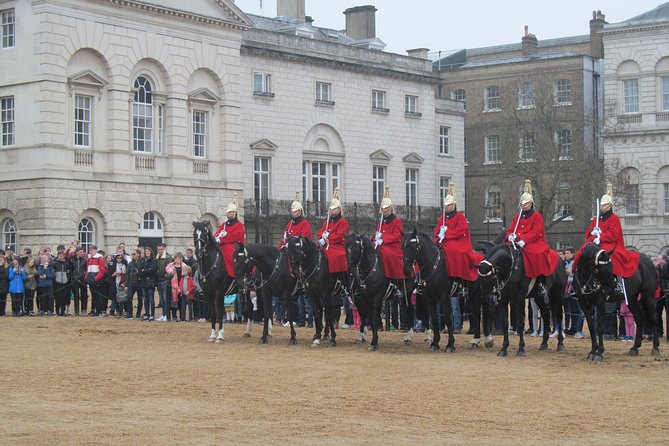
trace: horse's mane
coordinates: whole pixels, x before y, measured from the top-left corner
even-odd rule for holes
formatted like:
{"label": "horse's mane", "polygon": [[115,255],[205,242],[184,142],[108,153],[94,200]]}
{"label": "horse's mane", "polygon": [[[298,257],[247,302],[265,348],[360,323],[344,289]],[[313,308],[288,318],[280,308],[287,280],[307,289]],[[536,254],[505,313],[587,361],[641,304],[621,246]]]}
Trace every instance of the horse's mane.
{"label": "horse's mane", "polygon": [[586,265],[591,264],[594,260],[598,253],[601,249],[598,245],[591,243],[587,243],[584,247],[579,258],[579,263],[576,265],[577,269],[580,265],[581,269],[586,268]]}
{"label": "horse's mane", "polygon": [[508,254],[508,250],[507,245],[506,245],[502,243],[500,244],[495,245],[487,252],[486,256],[486,260],[491,258],[496,254],[501,251],[506,251]]}
{"label": "horse's mane", "polygon": [[249,253],[254,256],[267,256],[272,258],[276,257],[278,250],[276,246],[265,244],[250,244],[245,246]]}

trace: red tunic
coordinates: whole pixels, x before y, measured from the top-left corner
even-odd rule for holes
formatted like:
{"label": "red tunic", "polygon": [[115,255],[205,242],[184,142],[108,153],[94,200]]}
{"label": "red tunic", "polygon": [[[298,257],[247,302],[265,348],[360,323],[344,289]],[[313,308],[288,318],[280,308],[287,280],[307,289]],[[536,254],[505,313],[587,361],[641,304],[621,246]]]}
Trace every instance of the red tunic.
{"label": "red tunic", "polygon": [[545,240],[544,233],[544,222],[540,213],[533,210],[528,212],[524,211],[520,214],[515,215],[511,224],[506,233],[507,238],[513,231],[519,218],[521,218],[520,222],[516,231],[516,244],[522,239],[525,243],[525,247],[521,249],[523,257],[526,276],[529,278],[540,276],[551,276],[556,268],[559,256],[556,251],[550,249]]}
{"label": "red tunic", "polygon": [[[220,239],[220,249],[223,256],[227,275],[234,278],[234,243],[236,242],[245,243],[245,232],[244,225],[235,218],[222,224],[218,231],[213,236]],[[225,236],[219,236],[223,231],[227,232]]]}
{"label": "red tunic", "polygon": [[[442,248],[445,254],[446,264],[449,276],[462,279],[466,281],[477,281],[478,265],[483,258],[480,254],[475,253],[472,249],[470,234],[466,218],[462,212],[453,211],[443,216],[440,217],[434,231],[434,236],[435,240]],[[442,225],[448,227],[443,241],[439,243],[438,234]]]}
{"label": "red tunic", "polygon": [[402,260],[403,256],[402,247],[402,232],[403,226],[400,218],[391,213],[388,217],[384,217],[381,229],[383,243],[377,248],[384,268],[386,277],[390,279],[404,279],[403,264]]}
{"label": "red tunic", "polygon": [[322,233],[326,230],[326,224],[328,226],[327,230],[329,234],[326,244],[322,248],[325,255],[328,260],[329,269],[329,273],[347,272],[348,268],[346,259],[345,236],[349,234],[349,224],[340,214],[335,217],[331,217],[328,225],[328,220],[324,221],[323,225],[317,236],[318,240],[322,237]]}
{"label": "red tunic", "polygon": [[310,240],[312,240],[311,228],[309,222],[302,216],[298,217],[290,220],[287,224],[282,238],[279,243],[278,248],[280,249],[284,248],[287,243],[286,232],[290,236],[302,236],[306,237]]}
{"label": "red tunic", "polygon": [[[621,224],[618,216],[610,211],[610,212],[600,215],[600,221],[599,226],[601,230],[600,242],[599,247],[604,250],[609,251],[616,248],[611,257],[613,264],[613,274],[627,278],[633,275],[638,268],[639,264],[639,253],[626,250]],[[576,265],[584,246],[589,243],[593,242],[595,235],[591,235],[591,232],[595,226],[596,222],[596,217],[594,217],[585,234],[585,243],[579,250],[575,258],[574,265]]]}

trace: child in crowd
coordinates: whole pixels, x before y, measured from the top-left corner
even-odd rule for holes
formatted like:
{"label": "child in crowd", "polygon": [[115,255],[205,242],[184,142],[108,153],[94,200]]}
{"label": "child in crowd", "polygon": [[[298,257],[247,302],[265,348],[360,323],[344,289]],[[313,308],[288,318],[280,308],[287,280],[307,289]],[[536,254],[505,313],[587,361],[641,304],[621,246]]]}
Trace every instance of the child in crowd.
{"label": "child in crowd", "polygon": [[625,302],[622,302],[620,308],[620,314],[624,317],[625,332],[625,336],[623,339],[624,342],[633,342],[636,334],[636,327],[632,313]]}
{"label": "child in crowd", "polygon": [[231,323],[235,322],[235,306],[237,299],[237,294],[232,294],[224,296],[224,306],[226,313],[226,322]]}
{"label": "child in crowd", "polygon": [[[8,269],[5,257],[0,254],[0,317],[4,317],[6,314],[6,304],[7,294],[9,291],[9,285],[10,281],[9,277],[9,273],[11,266]],[[12,296],[12,305],[14,305],[14,296]]]}
{"label": "child in crowd", "polygon": [[50,262],[50,258],[48,254],[41,255],[41,262],[37,269],[38,273],[38,297],[40,300],[40,315],[54,315],[53,283],[55,276],[55,272]]}
{"label": "child in crowd", "polygon": [[65,251],[59,249],[56,260],[52,264],[54,271],[54,288],[53,292],[56,305],[56,316],[66,316],[66,309],[69,305],[69,298],[70,288],[69,283],[71,275],[71,264],[65,258]]}
{"label": "child in crowd", "polygon": [[37,278],[37,270],[35,258],[30,255],[27,259],[25,266],[25,272],[23,300],[23,307],[26,315],[34,316],[34,300],[36,291],[38,287]]}
{"label": "child in crowd", "polygon": [[184,264],[184,275],[182,289],[182,294],[180,297],[180,313],[181,321],[186,321],[186,308],[187,306],[189,316],[188,321],[191,322],[195,320],[193,312],[193,304],[195,296],[195,284],[192,275],[192,270],[190,266]]}

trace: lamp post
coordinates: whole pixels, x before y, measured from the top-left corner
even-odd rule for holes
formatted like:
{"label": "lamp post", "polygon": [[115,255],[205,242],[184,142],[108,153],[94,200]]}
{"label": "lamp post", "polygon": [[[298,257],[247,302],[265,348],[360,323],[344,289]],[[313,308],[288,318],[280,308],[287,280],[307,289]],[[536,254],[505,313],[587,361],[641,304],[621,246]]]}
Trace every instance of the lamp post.
{"label": "lamp post", "polygon": [[484,208],[485,210],[485,219],[487,230],[487,236],[486,240],[490,241],[490,215],[492,207],[492,206],[489,201],[486,201]]}

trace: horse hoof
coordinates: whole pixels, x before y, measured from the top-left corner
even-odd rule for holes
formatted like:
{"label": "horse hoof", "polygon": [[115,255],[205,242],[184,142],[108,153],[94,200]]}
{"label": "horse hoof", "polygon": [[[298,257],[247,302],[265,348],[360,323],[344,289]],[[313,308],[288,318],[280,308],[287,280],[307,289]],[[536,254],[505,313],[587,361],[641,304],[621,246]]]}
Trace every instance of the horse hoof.
{"label": "horse hoof", "polygon": [[328,346],[331,347],[336,347],[337,344],[335,340],[330,340]]}
{"label": "horse hoof", "polygon": [[261,345],[269,343],[267,342],[269,341],[265,338],[260,338],[258,344]]}
{"label": "horse hoof", "polygon": [[592,361],[594,358],[594,354],[591,352],[590,352],[587,357],[587,358],[585,359],[590,360]]}
{"label": "horse hoof", "polygon": [[217,338],[215,341],[216,344],[220,344],[224,342],[224,338]]}
{"label": "horse hoof", "polygon": [[557,347],[556,351],[560,352],[565,350],[566,349],[564,344],[563,343],[559,343]]}
{"label": "horse hoof", "polygon": [[660,352],[659,348],[653,348],[651,352],[651,356],[658,357],[660,356]]}
{"label": "horse hoof", "polygon": [[211,343],[216,341],[216,337],[209,337],[207,341],[207,342]]}
{"label": "horse hoof", "polygon": [[453,346],[447,346],[444,351],[447,353],[454,353],[456,350],[457,349]]}
{"label": "horse hoof", "polygon": [[547,350],[548,348],[548,347],[547,343],[542,343],[539,348],[540,352],[542,350]]}
{"label": "horse hoof", "polygon": [[243,337],[251,337],[251,334],[246,332],[243,334]]}
{"label": "horse hoof", "polygon": [[268,333],[267,338],[272,338],[272,334],[270,333]]}
{"label": "horse hoof", "polygon": [[492,348],[494,345],[494,341],[489,341],[491,342],[486,342],[485,345],[486,348]]}
{"label": "horse hoof", "polygon": [[297,343],[296,339],[293,338],[289,340],[289,345],[296,345]]}
{"label": "horse hoof", "polygon": [[378,345],[374,345],[370,344],[368,347],[368,351],[377,351],[378,349]]}
{"label": "horse hoof", "polygon": [[477,343],[470,343],[469,345],[469,349],[473,350],[478,348],[479,346],[479,344]]}
{"label": "horse hoof", "polygon": [[502,357],[506,357],[508,354],[506,350],[500,350],[497,355],[497,356]]}
{"label": "horse hoof", "polygon": [[629,349],[628,355],[633,357],[638,356],[638,349],[632,348]]}
{"label": "horse hoof", "polygon": [[524,350],[519,350],[518,352],[517,350],[516,356],[519,357],[525,357],[525,355],[526,355]]}
{"label": "horse hoof", "polygon": [[439,351],[439,347],[434,345],[432,345],[429,347],[429,351],[431,352],[435,352]]}
{"label": "horse hoof", "polygon": [[598,354],[594,355],[592,360],[595,362],[602,362],[603,360],[603,356],[601,354]]}
{"label": "horse hoof", "polygon": [[328,341],[330,340],[330,336],[328,335],[324,335],[321,339],[324,341]]}
{"label": "horse hoof", "polygon": [[411,340],[405,339],[407,340],[404,340],[405,345],[412,345],[412,340]]}
{"label": "horse hoof", "polygon": [[316,347],[320,346],[320,339],[314,339],[311,345],[312,347]]}

